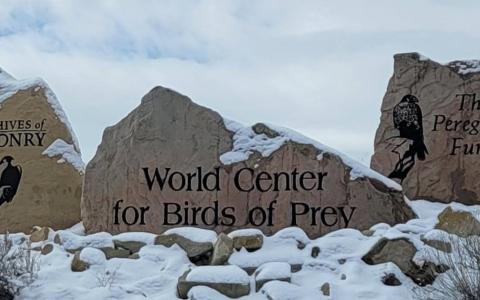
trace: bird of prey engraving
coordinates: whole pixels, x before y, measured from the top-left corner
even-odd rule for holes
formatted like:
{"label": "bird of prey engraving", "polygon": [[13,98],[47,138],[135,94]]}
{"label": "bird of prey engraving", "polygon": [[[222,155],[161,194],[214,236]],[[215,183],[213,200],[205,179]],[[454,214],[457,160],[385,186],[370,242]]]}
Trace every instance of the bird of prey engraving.
{"label": "bird of prey engraving", "polygon": [[17,191],[21,178],[22,174],[22,170],[20,166],[16,166],[12,165],[12,161],[15,159],[11,156],[4,156],[0,161],[0,165],[3,169],[0,176],[0,206],[6,202],[8,203],[12,201]]}
{"label": "bird of prey engraving", "polygon": [[[424,142],[423,129],[423,118],[422,111],[418,103],[419,101],[417,97],[409,94],[403,97],[399,103],[393,108],[393,120],[394,126],[399,132],[399,137],[404,139],[400,144],[395,146],[392,152],[398,154],[399,159],[395,166],[395,168],[389,175],[390,178],[396,178],[402,181],[405,179],[408,173],[413,167],[415,163],[415,157],[422,161],[425,160],[428,150]],[[410,143],[408,150],[404,151],[403,156],[396,150],[400,147],[406,142]]]}

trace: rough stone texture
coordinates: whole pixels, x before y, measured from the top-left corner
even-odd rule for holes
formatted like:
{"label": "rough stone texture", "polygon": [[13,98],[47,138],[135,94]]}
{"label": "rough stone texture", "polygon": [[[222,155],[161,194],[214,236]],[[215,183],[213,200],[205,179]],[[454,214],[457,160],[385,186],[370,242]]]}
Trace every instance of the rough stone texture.
{"label": "rough stone texture", "polygon": [[443,252],[450,253],[452,252],[452,246],[450,242],[440,240],[432,239],[428,239],[422,236],[421,239],[422,242],[431,247]]}
{"label": "rough stone texture", "polygon": [[[21,179],[16,194],[11,202],[5,202],[0,205],[0,232],[29,232],[33,225],[47,226],[56,229],[67,228],[72,226],[80,221],[80,204],[82,188],[82,174],[68,162],[60,163],[56,162],[62,157],[50,157],[42,154],[55,140],[61,139],[70,144],[74,144],[74,139],[66,126],[60,119],[48,102],[46,94],[46,88],[39,85],[34,85],[9,96],[0,105],[0,121],[30,120],[32,125],[44,122],[45,135],[41,144],[34,140],[32,145],[25,146],[24,139],[21,146],[6,144],[8,145],[0,148],[0,159],[6,156],[13,156],[12,166],[20,166],[22,170]],[[20,132],[24,136],[28,133],[41,133],[35,130],[27,131],[24,123],[23,129],[15,126],[16,131],[2,130],[2,134],[19,136]],[[6,92],[4,84],[0,79],[0,97],[4,97]],[[3,136],[0,141],[0,145],[4,145],[5,141]],[[6,164],[1,164],[2,171]],[[2,77],[2,70],[0,70],[0,77]]]}
{"label": "rough stone texture", "polygon": [[186,252],[188,257],[194,262],[205,262],[209,261],[213,250],[213,246],[212,243],[206,242],[199,242],[193,241],[182,236],[177,234],[171,234],[167,235],[160,235],[156,237],[155,241],[155,245],[162,245],[167,247],[171,247],[172,245],[176,244],[182,248]]}
{"label": "rough stone texture", "polygon": [[80,251],[77,251],[74,255],[74,256],[71,263],[71,270],[74,272],[82,272],[88,269],[89,268],[89,264],[88,263],[81,260],[80,257]]}
{"label": "rough stone texture", "polygon": [[142,247],[146,245],[145,243],[136,241],[123,241],[115,240],[113,241],[116,249],[123,249],[128,250],[130,254],[133,254],[139,252]]}
{"label": "rough stone texture", "polygon": [[129,258],[130,254],[131,255],[130,251],[125,249],[119,248],[104,247],[99,249],[104,253],[107,260],[109,259],[116,258]]}
{"label": "rough stone texture", "polygon": [[397,265],[402,272],[413,280],[417,284],[421,286],[432,284],[438,274],[446,271],[445,267],[441,265],[438,266],[430,262],[426,262],[421,266],[416,265],[413,260],[413,258],[417,250],[411,242],[403,238],[389,240],[387,239],[382,239],[376,244],[372,248],[362,259],[366,263],[370,265],[382,264],[387,262],[391,262]]}
{"label": "rough stone texture", "polygon": [[37,242],[44,241],[48,239],[50,229],[47,227],[34,227],[33,231],[30,236],[30,241],[33,242]]}
{"label": "rough stone texture", "polygon": [[245,296],[250,293],[250,288],[249,284],[231,283],[224,283],[218,282],[214,283],[210,282],[199,282],[191,281],[187,280],[187,277],[190,270],[185,273],[178,279],[177,290],[178,296],[182,299],[188,299],[188,293],[193,287],[198,286],[205,286],[213,289],[217,291],[222,294],[231,298],[237,298]]}
{"label": "rough stone texture", "polygon": [[[471,110],[472,99],[467,100],[464,109],[460,111],[461,97],[456,95],[467,93],[472,94],[480,92],[480,75],[478,71],[470,73],[465,72],[468,65],[464,62],[454,62],[444,65],[427,59],[416,53],[407,53],[394,55],[394,73],[389,82],[388,87],[382,102],[380,123],[375,136],[374,154],[371,161],[372,168],[387,176],[391,174],[400,158],[398,154],[392,152],[397,145],[407,141],[395,151],[403,155],[410,145],[410,140],[399,138],[399,130],[394,128],[393,117],[394,107],[407,95],[414,95],[417,99],[423,115],[423,139],[428,153],[423,161],[416,155],[415,162],[402,183],[406,196],[411,199],[424,199],[443,202],[457,201],[467,204],[479,204],[480,183],[478,179],[480,167],[480,151],[477,155],[478,134],[472,128],[472,124],[466,124],[467,132],[462,129],[465,123],[459,123],[457,130],[453,129],[455,121],[467,121],[474,122],[480,118],[480,110]],[[451,156],[455,138],[463,138],[459,143],[472,145],[475,154],[459,154],[458,150]],[[436,115],[439,122],[443,119],[438,115],[445,115],[445,121],[434,130]],[[452,120],[446,131],[447,118]],[[476,94],[475,101],[480,100],[480,94]]]}
{"label": "rough stone texture", "polygon": [[52,252],[54,248],[53,244],[49,243],[47,244],[45,244],[41,249],[41,254],[43,255],[47,255]]}
{"label": "rough stone texture", "polygon": [[253,235],[239,236],[234,236],[233,238],[233,242],[234,248],[237,250],[241,250],[239,249],[244,248],[249,251],[253,251],[257,250],[261,248],[263,244],[263,235],[259,234],[258,234]]}
{"label": "rough stone texture", "polygon": [[330,284],[327,282],[323,284],[320,289],[323,295],[328,297],[329,295],[330,297]]}
{"label": "rough stone texture", "polygon": [[225,234],[221,233],[222,234],[219,234],[216,242],[213,249],[213,253],[211,263],[211,265],[223,265],[227,263],[229,258],[233,251],[233,240]]}
{"label": "rough stone texture", "polygon": [[472,235],[480,235],[480,223],[470,212],[460,211],[454,211],[451,207],[447,207],[438,217],[439,222],[437,224],[435,228],[448,232],[448,233],[457,235],[461,237],[466,237]]}
{"label": "rough stone texture", "polygon": [[[339,206],[353,206],[357,208],[349,226],[353,228],[366,229],[377,223],[402,223],[413,217],[415,213],[405,204],[402,192],[392,188],[377,179],[362,176],[352,179],[349,167],[335,154],[320,151],[312,145],[289,141],[268,157],[253,153],[248,160],[224,166],[218,157],[233,149],[233,133],[226,129],[223,118],[217,113],[194,103],[188,98],[167,88],[156,87],[143,98],[140,105],[117,124],[106,129],[95,156],[89,163],[86,169],[82,206],[82,217],[88,233],[104,231],[115,233],[127,231],[146,231],[161,233],[175,225],[164,225],[164,202],[172,202],[182,205],[206,207],[211,206],[217,201],[221,209],[229,205],[235,209],[236,222],[233,226],[217,224],[209,225],[199,222],[197,226],[221,232],[229,232],[239,228],[256,227],[248,223],[247,211],[256,206],[267,208],[272,201],[277,200],[273,222],[274,226],[258,227],[266,234],[271,234],[282,228],[291,226],[291,202],[301,202],[314,207]],[[324,191],[287,191],[262,193],[257,190],[241,193],[234,185],[234,175],[243,167],[254,168],[256,173],[263,171],[270,173],[279,172],[291,172],[296,168],[303,171],[329,172],[323,183]],[[149,192],[143,169],[148,167],[152,175],[156,166],[163,175],[167,166],[172,171],[194,172],[199,165],[205,173],[220,167],[220,191],[174,191],[169,188],[161,190],[157,185]],[[145,219],[145,225],[114,224],[113,206],[120,199],[124,200],[120,206],[150,207]],[[331,227],[311,224],[311,217],[305,216],[298,224],[313,238],[345,226],[342,221]],[[256,126],[256,130],[261,130],[270,135],[275,135],[261,126]],[[259,222],[259,215],[254,215],[254,221]],[[322,159],[317,159],[321,153]]]}

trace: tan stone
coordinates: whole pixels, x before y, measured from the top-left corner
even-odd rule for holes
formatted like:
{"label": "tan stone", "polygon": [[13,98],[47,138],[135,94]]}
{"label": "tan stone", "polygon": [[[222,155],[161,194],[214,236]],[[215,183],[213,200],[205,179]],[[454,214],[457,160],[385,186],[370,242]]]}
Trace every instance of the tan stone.
{"label": "tan stone", "polygon": [[261,248],[263,244],[263,235],[259,234],[254,234],[256,235],[234,236],[233,239],[233,244],[235,249],[240,250],[241,248],[245,248],[247,250],[252,251],[257,250]]}
{"label": "tan stone", "polygon": [[30,241],[33,242],[38,242],[47,240],[49,236],[49,231],[51,230],[47,227],[35,227],[30,236]]}
{"label": "tan stone", "polygon": [[[17,192],[11,201],[0,204],[0,233],[8,230],[12,232],[28,232],[32,226],[37,224],[50,227],[54,229],[67,228],[80,221],[80,204],[82,180],[82,174],[68,162],[58,163],[57,161],[62,158],[57,156],[52,157],[42,154],[55,140],[61,139],[70,144],[74,144],[74,138],[68,128],[60,119],[58,114],[48,101],[47,94],[53,93],[42,81],[36,81],[29,85],[25,85],[25,89],[12,94],[7,93],[15,83],[14,79],[10,78],[0,68],[0,99],[7,98],[0,104],[0,124],[5,128],[0,139],[0,159],[6,156],[13,157],[12,166],[21,166],[21,177]],[[25,140],[26,134],[32,134],[36,137],[30,143]],[[1,123],[7,121],[16,122],[13,129],[6,123]],[[34,127],[38,124],[42,126],[44,131],[39,131]],[[21,138],[21,146],[12,137]],[[40,136],[45,135],[41,141],[35,134]],[[4,146],[6,139],[8,135],[9,142]],[[30,122],[30,128],[26,123]]]}
{"label": "tan stone", "polygon": [[462,211],[454,211],[451,207],[447,207],[438,217],[439,222],[437,224],[435,228],[442,230],[451,234],[455,234],[461,237],[466,237],[472,235],[480,235],[480,223],[470,212]]}
{"label": "tan stone", "polygon": [[[145,96],[138,107],[117,124],[106,129],[101,143],[94,158],[89,162],[86,171],[82,205],[82,213],[84,224],[88,232],[107,231],[113,233],[128,231],[147,231],[158,233],[179,225],[165,225],[164,215],[166,202],[193,207],[214,207],[217,202],[220,211],[227,206],[234,208],[236,221],[233,225],[221,224],[208,225],[198,220],[197,226],[219,232],[228,232],[241,228],[259,228],[267,235],[292,225],[292,204],[298,202],[314,207],[345,207],[347,214],[351,213],[351,207],[357,207],[348,227],[366,229],[377,223],[397,224],[414,217],[413,211],[405,204],[402,192],[385,183],[383,178],[372,176],[352,176],[350,167],[336,154],[321,151],[312,145],[288,141],[266,158],[254,152],[246,161],[225,165],[219,160],[221,155],[232,150],[234,133],[228,130],[223,119],[218,113],[194,103],[188,98],[167,88],[156,87]],[[272,174],[276,172],[309,171],[317,173],[329,172],[323,181],[324,190],[265,192],[254,190],[250,192],[241,192],[234,185],[234,175],[245,166],[254,169],[254,176],[263,171]],[[184,173],[195,171],[200,166],[205,174],[218,167],[220,180],[219,191],[175,191],[169,188],[161,189],[155,185],[150,192],[143,168],[148,168],[152,175],[156,166],[163,175],[166,168]],[[113,208],[118,199],[124,200],[119,204],[123,209],[129,206],[150,208],[145,215],[144,225],[138,223],[130,225],[121,221],[114,225]],[[312,238],[346,226],[341,220],[330,227],[321,225],[319,215],[316,219],[318,223],[312,225],[312,215],[300,217],[297,223]],[[258,206],[266,210],[272,201],[276,201],[272,227],[265,225],[258,227],[249,223],[248,210]],[[269,136],[279,135],[273,129],[257,124],[254,129]],[[254,214],[254,222],[259,222],[260,214]],[[280,181],[280,188],[285,188],[285,181]],[[247,179],[240,179],[241,184],[249,183]]]}
{"label": "tan stone", "polygon": [[234,248],[233,247],[234,243],[232,239],[223,233],[222,233],[218,235],[218,237],[216,243],[214,244],[212,257],[211,262],[212,265],[223,265],[227,263],[229,258],[232,253]]}
{"label": "tan stone", "polygon": [[89,264],[88,263],[81,260],[80,257],[80,251],[77,251],[74,255],[71,264],[71,270],[74,272],[82,272],[88,269],[89,268]]}
{"label": "tan stone", "polygon": [[[420,160],[421,156],[415,155],[414,166],[410,169],[409,159],[404,160],[403,169],[406,174],[402,184],[407,197],[411,199],[424,199],[443,202],[459,201],[468,204],[479,204],[480,183],[478,179],[480,167],[479,137],[473,124],[479,119],[479,110],[471,110],[473,98],[466,99],[463,109],[461,109],[462,98],[461,94],[476,94],[476,101],[480,100],[480,72],[464,74],[468,67],[466,62],[454,62],[447,64],[441,64],[425,58],[415,52],[394,55],[394,72],[390,80],[382,103],[380,123],[375,136],[374,153],[371,162],[372,168],[387,176],[391,175],[403,155],[410,156],[408,151],[411,144],[414,149],[412,139],[399,138],[400,130],[395,128],[393,118],[394,107],[399,104],[405,95],[414,95],[418,100],[417,104],[422,111],[423,142],[428,152],[424,160]],[[462,146],[467,143],[474,154],[460,154],[459,148],[454,151],[454,142]]]}

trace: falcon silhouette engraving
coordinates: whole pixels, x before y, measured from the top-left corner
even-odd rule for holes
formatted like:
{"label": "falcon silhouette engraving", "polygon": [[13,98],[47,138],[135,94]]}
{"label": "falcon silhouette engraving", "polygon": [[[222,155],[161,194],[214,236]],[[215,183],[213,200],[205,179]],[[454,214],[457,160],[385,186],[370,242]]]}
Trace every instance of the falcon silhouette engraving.
{"label": "falcon silhouette engraving", "polygon": [[11,162],[15,159],[11,156],[4,156],[0,161],[0,167],[3,169],[0,176],[0,206],[6,202],[8,203],[12,201],[17,191],[21,178],[22,174],[22,170],[20,166],[14,166]]}
{"label": "falcon silhouette engraving", "polygon": [[[393,178],[400,179],[402,183],[415,163],[415,159],[418,158],[418,160],[423,161],[429,153],[424,141],[423,130],[423,117],[421,108],[418,103],[419,101],[417,97],[409,94],[403,97],[399,103],[393,108],[393,120],[394,126],[399,132],[399,136],[395,136],[404,139],[400,144],[395,146],[392,152],[398,154],[399,159],[395,166],[394,170],[389,174],[389,178]],[[397,151],[406,141],[410,143],[409,147],[403,154],[403,156]]]}

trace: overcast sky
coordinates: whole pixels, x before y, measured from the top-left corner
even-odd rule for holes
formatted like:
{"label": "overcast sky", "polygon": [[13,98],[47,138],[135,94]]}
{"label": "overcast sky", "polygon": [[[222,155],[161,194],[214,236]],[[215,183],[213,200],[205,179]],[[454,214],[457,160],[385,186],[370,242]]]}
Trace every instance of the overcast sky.
{"label": "overcast sky", "polygon": [[380,106],[393,66],[393,53],[415,51],[441,62],[459,59],[480,58],[480,1],[371,1],[223,1],[84,1],[38,1],[0,0],[0,66],[17,78],[41,77],[49,83],[62,103],[79,138],[85,162],[94,155],[105,127],[116,123],[139,104],[141,97],[156,85],[169,87],[187,95],[199,104],[210,107],[227,117],[248,124],[263,121],[292,128],[350,155],[367,164],[373,149],[373,139],[380,115]]}

